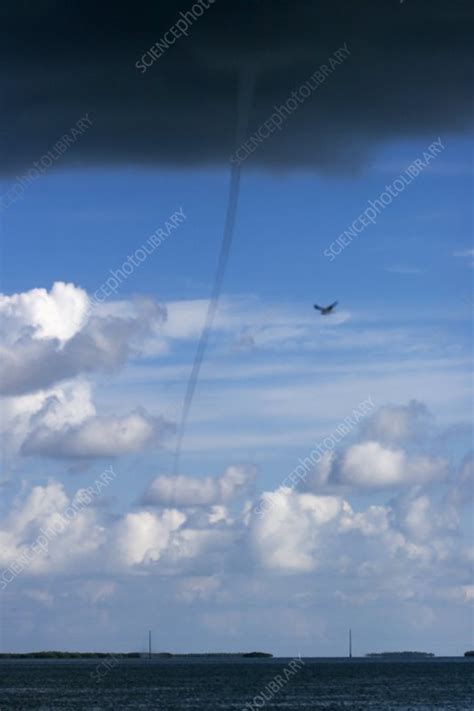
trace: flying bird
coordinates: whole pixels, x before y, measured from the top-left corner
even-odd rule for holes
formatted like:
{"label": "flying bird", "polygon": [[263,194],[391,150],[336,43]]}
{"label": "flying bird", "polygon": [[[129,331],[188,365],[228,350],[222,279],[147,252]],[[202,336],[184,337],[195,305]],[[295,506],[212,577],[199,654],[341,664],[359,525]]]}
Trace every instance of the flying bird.
{"label": "flying bird", "polygon": [[327,306],[323,307],[320,306],[316,304],[313,305],[315,309],[320,311],[322,316],[323,315],[327,315],[331,314],[333,310],[338,303],[337,301],[336,301],[331,304]]}

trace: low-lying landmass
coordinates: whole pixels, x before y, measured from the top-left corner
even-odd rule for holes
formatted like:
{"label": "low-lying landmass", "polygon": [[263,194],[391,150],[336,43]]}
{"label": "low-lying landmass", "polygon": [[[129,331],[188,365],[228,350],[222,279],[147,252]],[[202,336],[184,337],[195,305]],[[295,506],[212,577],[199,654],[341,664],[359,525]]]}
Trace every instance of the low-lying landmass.
{"label": "low-lying landmass", "polygon": [[431,658],[435,656],[433,653],[413,651],[402,651],[400,652],[386,652],[370,653],[366,654],[366,657],[375,658],[406,658],[410,659],[415,658]]}
{"label": "low-lying landmass", "polygon": [[80,658],[106,658],[112,656],[119,658],[140,658],[140,653],[136,652],[128,652],[130,653],[118,652],[111,653],[103,652],[79,652],[57,651],[38,651],[40,652],[17,653],[0,653],[0,658],[23,659],[39,658],[40,659],[57,659]]}
{"label": "low-lying landmass", "polygon": [[[164,652],[151,655],[162,658],[215,658],[219,657],[232,658],[271,658],[274,656],[270,653],[254,651],[254,652],[231,653],[221,652],[195,653],[174,653]],[[143,654],[140,656],[148,656],[147,654]]]}
{"label": "low-lying landmass", "polygon": [[[149,658],[149,653],[131,652],[72,652],[56,651],[44,651],[21,653],[0,653],[0,659],[72,659],[76,658],[83,659],[107,658],[112,656],[115,658]],[[152,658],[168,659],[177,658],[273,658],[273,654],[262,652],[253,652],[231,653],[220,652],[198,653],[176,653],[163,652],[150,654]]]}

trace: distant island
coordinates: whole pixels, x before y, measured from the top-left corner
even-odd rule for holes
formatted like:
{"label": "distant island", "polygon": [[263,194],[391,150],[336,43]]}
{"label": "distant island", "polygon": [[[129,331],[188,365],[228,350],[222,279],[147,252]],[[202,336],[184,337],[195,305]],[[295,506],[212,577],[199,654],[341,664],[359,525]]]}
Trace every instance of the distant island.
{"label": "distant island", "polygon": [[466,651],[464,654],[465,657],[474,657],[474,650],[468,650],[470,651]]}
{"label": "distant island", "polygon": [[[137,659],[149,658],[149,653],[131,652],[126,653],[122,652],[81,652],[47,651],[37,651],[39,652],[17,653],[0,653],[0,659],[100,659],[112,657],[119,659],[139,658]],[[174,653],[164,652],[151,654],[152,658],[166,659],[179,658],[273,658],[273,654],[255,651],[254,652],[230,653],[220,652],[198,653]]]}
{"label": "distant island", "polygon": [[[231,653],[221,652],[195,653],[171,653],[169,652],[153,653],[151,657],[168,658],[227,658],[272,658],[274,654],[263,652],[254,651],[252,652]],[[149,655],[143,652],[140,656],[145,657]]]}
{"label": "distant island", "polygon": [[388,652],[372,653],[366,654],[366,657],[375,658],[392,658],[403,659],[426,658],[431,658],[436,656],[432,653],[413,651],[403,651],[401,652]]}
{"label": "distant island", "polygon": [[244,653],[242,656],[245,658],[272,658],[273,656],[272,654],[263,652],[251,652],[247,653]]}
{"label": "distant island", "polygon": [[120,652],[109,653],[103,652],[81,652],[47,651],[38,651],[40,652],[17,653],[0,653],[0,659],[57,659],[82,658],[86,659],[93,658],[107,658],[112,656],[118,658],[140,658],[141,654],[137,652],[124,653]]}

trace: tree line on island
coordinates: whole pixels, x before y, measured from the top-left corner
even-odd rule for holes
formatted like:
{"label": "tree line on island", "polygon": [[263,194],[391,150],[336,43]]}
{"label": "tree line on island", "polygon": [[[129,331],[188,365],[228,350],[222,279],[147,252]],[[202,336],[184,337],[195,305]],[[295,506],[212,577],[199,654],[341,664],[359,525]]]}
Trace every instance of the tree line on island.
{"label": "tree line on island", "polygon": [[[0,659],[71,659],[106,658],[113,656],[116,658],[139,658],[148,657],[149,653],[131,652],[115,652],[111,653],[103,652],[79,652],[57,651],[40,651],[38,652],[18,653],[14,652],[8,653],[0,653]],[[185,657],[188,658],[224,657],[241,658],[270,658],[274,656],[270,653],[260,652],[232,653],[176,653],[163,652],[161,653],[152,653],[152,657],[164,659],[179,658]]]}

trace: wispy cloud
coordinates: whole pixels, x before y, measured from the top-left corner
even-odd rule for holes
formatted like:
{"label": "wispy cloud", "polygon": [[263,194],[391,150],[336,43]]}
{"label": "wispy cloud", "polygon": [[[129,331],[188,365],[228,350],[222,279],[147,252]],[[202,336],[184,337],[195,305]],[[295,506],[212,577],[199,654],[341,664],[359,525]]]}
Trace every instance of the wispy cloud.
{"label": "wispy cloud", "polygon": [[468,249],[458,250],[453,253],[453,257],[465,259],[469,266],[474,267],[474,249],[470,248],[466,248]]}
{"label": "wispy cloud", "polygon": [[399,274],[404,275],[416,275],[421,274],[425,271],[419,267],[415,267],[400,265],[394,265],[385,268],[385,270],[391,273]]}

